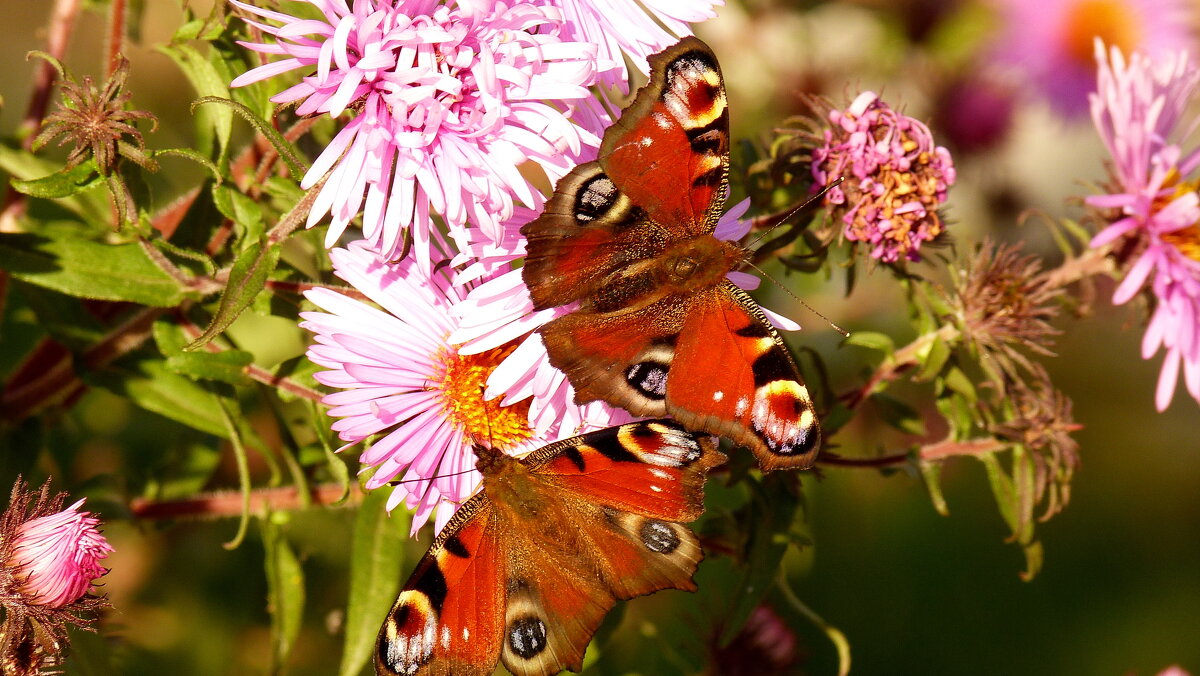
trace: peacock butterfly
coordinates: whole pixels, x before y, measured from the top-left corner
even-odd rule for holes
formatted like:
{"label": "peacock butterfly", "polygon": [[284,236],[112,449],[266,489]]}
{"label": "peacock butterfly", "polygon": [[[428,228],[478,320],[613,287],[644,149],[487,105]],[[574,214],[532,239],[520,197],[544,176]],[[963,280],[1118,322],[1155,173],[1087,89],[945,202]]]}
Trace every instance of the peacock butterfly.
{"label": "peacock butterfly", "polygon": [[708,471],[726,460],[708,437],[697,437],[671,420],[648,420],[600,430],[548,445],[520,459],[477,446],[477,467],[483,475],[481,491],[464,503],[417,565],[381,628],[375,651],[376,673],[409,676],[490,676],[498,659],[516,676],[536,676],[581,669],[584,651],[600,622],[616,601],[671,588],[695,591],[693,575],[703,555],[696,535],[682,523],[697,519],[703,511],[703,486]]}
{"label": "peacock butterfly", "polygon": [[718,240],[713,234],[728,191],[728,113],[723,82],[716,57],[703,41],[689,37],[650,58],[651,77],[616,123],[605,132],[598,160],[580,165],[560,181],[542,214],[520,230],[527,239],[527,257],[522,274],[537,311],[578,301],[579,307],[539,328],[552,365],[564,371],[575,390],[577,404],[599,399],[643,417],[672,416],[691,429],[724,436],[753,450],[761,469],[806,468],[814,462],[821,440],[813,404],[790,353],[756,302],[725,278],[747,260],[747,252],[735,243]]}

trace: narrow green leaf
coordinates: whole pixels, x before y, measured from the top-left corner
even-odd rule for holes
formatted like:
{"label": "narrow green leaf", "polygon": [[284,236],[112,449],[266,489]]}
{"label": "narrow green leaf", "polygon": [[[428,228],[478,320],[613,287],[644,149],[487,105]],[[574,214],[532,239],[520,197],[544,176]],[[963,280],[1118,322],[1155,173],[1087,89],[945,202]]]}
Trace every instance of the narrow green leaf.
{"label": "narrow green leaf", "polygon": [[1041,570],[1044,560],[1044,554],[1043,547],[1040,541],[1035,541],[1028,544],[1023,547],[1026,563],[1026,569],[1019,574],[1022,580],[1027,582],[1033,580]]}
{"label": "narrow green leaf", "polygon": [[948,504],[944,496],[940,481],[942,463],[921,461],[919,467],[932,503],[935,510],[942,516],[949,516]]}
{"label": "narrow green leaf", "polygon": [[237,421],[238,403],[235,398],[222,396],[214,394],[225,430],[233,449],[239,477],[239,486],[242,498],[241,513],[238,528],[233,538],[221,546],[228,550],[237,549],[244,539],[248,528],[250,513],[251,484],[248,460],[240,429]]}
{"label": "narrow green leaf", "polygon": [[821,617],[806,604],[801,601],[788,584],[786,576],[781,572],[777,579],[777,585],[782,595],[789,605],[821,630],[834,646],[838,656],[839,667],[836,676],[848,676],[851,666],[851,654],[849,642],[844,633]]}
{"label": "narrow green leaf", "polygon": [[345,640],[339,676],[356,676],[370,658],[381,621],[394,602],[400,586],[403,555],[404,532],[408,526],[407,512],[399,509],[390,517],[385,509],[387,497],[384,491],[376,490],[367,494],[359,507],[354,527],[351,557],[350,589],[345,624]]}
{"label": "narrow green leaf", "polygon": [[76,297],[104,300],[127,301],[151,306],[166,307],[177,305],[185,296],[185,289],[172,277],[157,266],[138,244],[104,244],[62,235],[51,238],[38,235],[0,234],[0,266],[18,279]]}
{"label": "narrow green leaf", "polygon": [[197,380],[214,380],[234,385],[245,385],[251,382],[246,373],[246,367],[253,362],[253,354],[239,350],[225,350],[217,353],[202,351],[186,352],[171,355],[166,361],[166,366],[170,371]]}
{"label": "narrow green leaf", "polygon": [[192,161],[208,169],[213,176],[215,181],[219,184],[224,180],[219,167],[205,156],[190,148],[168,148],[152,151],[151,156],[156,158],[162,156],[178,156]]}
{"label": "narrow green leaf", "polygon": [[271,616],[272,673],[280,673],[300,632],[305,602],[304,574],[302,568],[273,514],[260,519],[262,529],[268,587],[268,610]]}
{"label": "narrow green leaf", "polygon": [[956,367],[950,369],[946,374],[943,381],[945,387],[950,390],[958,393],[965,397],[969,404],[974,404],[977,400],[977,394],[973,381],[960,369]]}
{"label": "narrow green leaf", "polygon": [[103,183],[103,179],[96,171],[93,163],[85,163],[66,170],[62,170],[36,179],[28,180],[12,179],[11,184],[18,192],[37,198],[54,199],[69,197],[93,188]]}
{"label": "narrow green leaf", "polygon": [[300,158],[293,146],[270,124],[261,118],[247,107],[226,97],[206,96],[200,98],[192,104],[194,109],[202,104],[213,103],[223,104],[241,116],[271,143],[287,165],[292,176],[303,177],[307,171],[307,165]]}
{"label": "narrow green leaf", "polygon": [[226,287],[219,303],[217,311],[205,332],[185,348],[195,350],[207,344],[232,324],[246,307],[251,305],[264,288],[270,274],[274,269],[278,261],[280,253],[279,246],[267,246],[259,242],[242,251],[231,269]]}
{"label": "narrow green leaf", "polygon": [[857,331],[852,333],[844,340],[844,344],[862,347],[873,350],[882,352],[887,355],[891,355],[895,349],[894,341],[887,335],[882,333],[866,331]]}

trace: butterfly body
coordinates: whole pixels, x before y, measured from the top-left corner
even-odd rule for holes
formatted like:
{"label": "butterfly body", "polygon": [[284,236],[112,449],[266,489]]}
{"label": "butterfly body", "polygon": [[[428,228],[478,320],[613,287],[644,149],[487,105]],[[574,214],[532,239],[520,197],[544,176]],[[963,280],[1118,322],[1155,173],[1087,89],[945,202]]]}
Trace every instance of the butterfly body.
{"label": "butterfly body", "polygon": [[552,364],[566,373],[580,403],[601,399],[639,416],[672,416],[691,429],[721,435],[752,449],[763,470],[810,467],[820,446],[820,431],[812,401],[787,348],[758,305],[725,277],[747,260],[747,251],[714,235],[728,188],[728,111],[719,66],[711,50],[696,38],[687,38],[650,59],[652,77],[605,135],[598,160],[580,165],[558,183],[541,216],[521,229],[528,242],[523,276],[537,311],[577,302],[578,308],[543,325],[539,330]]}
{"label": "butterfly body", "polygon": [[642,421],[587,434],[552,444],[522,459],[484,450],[478,450],[482,490],[463,505],[418,564],[381,629],[376,648],[376,673],[409,676],[482,676],[491,674],[498,660],[517,676],[539,676],[580,668],[587,643],[607,611],[618,601],[668,588],[695,590],[692,577],[702,556],[697,538],[684,524],[703,512],[703,483],[708,470],[725,460],[708,438],[698,438],[671,421]]}

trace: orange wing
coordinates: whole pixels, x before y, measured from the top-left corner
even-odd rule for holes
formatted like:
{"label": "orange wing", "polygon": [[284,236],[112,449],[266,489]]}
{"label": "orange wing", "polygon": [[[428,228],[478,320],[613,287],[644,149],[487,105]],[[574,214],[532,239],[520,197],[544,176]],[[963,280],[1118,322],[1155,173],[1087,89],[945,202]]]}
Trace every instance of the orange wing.
{"label": "orange wing", "polygon": [[376,649],[377,673],[411,676],[481,676],[492,673],[498,659],[517,676],[547,676],[567,668],[580,670],[586,646],[605,615],[617,601],[667,588],[695,590],[692,578],[702,555],[698,538],[680,522],[696,519],[703,510],[703,482],[708,471],[725,460],[708,439],[699,439],[671,421],[642,421],[554,443],[520,460],[496,453],[482,453],[478,468],[484,473],[483,492],[465,503],[418,565],[381,629]]}
{"label": "orange wing", "polygon": [[405,676],[489,676],[501,652],[501,634],[504,624],[505,586],[504,548],[493,522],[493,512],[486,495],[477,495],[462,506],[414,570],[381,628],[375,651],[376,674]]}
{"label": "orange wing", "polygon": [[667,381],[666,400],[669,413],[688,427],[727,437],[752,449],[762,470],[811,467],[820,446],[820,430],[812,401],[805,385],[801,382],[795,362],[780,337],[753,299],[731,283],[697,297],[680,337]]}

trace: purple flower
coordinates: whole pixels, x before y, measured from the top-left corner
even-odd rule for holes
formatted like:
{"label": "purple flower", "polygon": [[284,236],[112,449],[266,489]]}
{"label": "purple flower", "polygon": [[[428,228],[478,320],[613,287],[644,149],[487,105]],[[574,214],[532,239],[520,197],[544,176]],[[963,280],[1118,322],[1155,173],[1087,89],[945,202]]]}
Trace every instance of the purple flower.
{"label": "purple flower", "polygon": [[649,73],[648,57],[692,33],[690,24],[716,17],[714,7],[725,4],[723,0],[573,0],[542,0],[541,4],[560,8],[564,16],[563,38],[599,45],[598,57],[601,82],[628,93],[629,79],[625,61],[626,55],[642,73]]}
{"label": "purple flower", "polygon": [[1107,194],[1088,197],[1087,204],[1118,214],[1114,221],[1091,240],[1093,248],[1123,241],[1136,252],[1131,263],[1125,262],[1125,278],[1114,293],[1113,303],[1124,304],[1148,285],[1156,303],[1142,343],[1142,357],[1148,359],[1162,349],[1166,350],[1155,398],[1157,409],[1164,410],[1172,399],[1182,368],[1188,392],[1200,402],[1200,225],[1200,204],[1194,172],[1200,165],[1200,149],[1183,150],[1176,142],[1193,130],[1196,121],[1186,113],[1200,88],[1200,71],[1183,53],[1156,61],[1135,53],[1127,64],[1116,46],[1107,54],[1098,41],[1095,54],[1099,63],[1098,90],[1090,99],[1093,120],[1113,160],[1114,183]]}
{"label": "purple flower", "polygon": [[1058,112],[1073,116],[1082,115],[1087,109],[1087,97],[1096,85],[1092,44],[1098,38],[1128,54],[1138,50],[1150,56],[1170,54],[1188,47],[1195,38],[1190,29],[1190,0],[991,0],[1000,15],[1004,27],[997,40],[995,54],[998,61],[1012,66],[1021,76],[1021,82],[1028,82],[1045,97]]}
{"label": "purple flower", "polygon": [[[256,68],[233,80],[232,86],[241,86],[296,69],[304,70],[301,82],[271,98],[276,103],[300,102],[296,113],[351,117],[309,170],[300,186],[310,188],[332,169],[309,215],[309,226],[332,214],[326,244],[331,247],[361,209],[364,237],[387,257],[394,258],[404,247],[404,231],[411,229],[416,254],[426,268],[430,261],[431,213],[439,214],[452,231],[461,231],[469,220],[492,236],[514,212],[514,200],[537,209],[545,199],[517,168],[533,160],[554,182],[600,144],[599,134],[608,121],[585,88],[596,80],[596,46],[562,39],[558,12],[526,3],[458,2],[443,5],[431,0],[355,0],[352,10],[338,0],[306,0],[321,10],[322,20],[302,19],[231,0],[232,4],[279,26],[246,19],[248,24],[277,38],[271,43],[242,43],[251,50],[288,57]],[[586,128],[569,120],[572,105],[583,106],[578,119]]]}
{"label": "purple flower", "polygon": [[352,444],[378,434],[384,435],[362,453],[361,463],[377,468],[365,485],[375,489],[402,477],[389,498],[388,510],[403,502],[414,511],[413,533],[437,510],[436,529],[440,531],[457,507],[474,492],[480,480],[471,448],[482,443],[515,455],[572,434],[585,427],[609,425],[606,417],[593,426],[591,416],[602,409],[582,411],[567,399],[540,403],[551,423],[531,426],[529,395],[501,400],[484,396],[484,385],[497,366],[517,348],[515,341],[500,344],[468,354],[446,340],[459,326],[455,317],[471,285],[456,286],[446,271],[427,272],[412,258],[392,264],[362,241],[330,252],[336,274],[375,303],[377,307],[322,287],[306,292],[307,298],[328,312],[304,312],[302,326],[316,334],[308,358],[327,369],[315,375],[321,383],[339,390],[323,398],[330,415],[341,419],[332,424],[342,440]]}
{"label": "purple flower", "polygon": [[814,188],[821,188],[841,176],[846,180],[827,194],[825,202],[831,216],[842,219],[844,236],[851,241],[869,243],[871,257],[889,263],[901,259],[918,260],[921,244],[936,238],[945,227],[937,212],[957,176],[949,152],[943,147],[935,146],[929,129],[919,121],[896,112],[871,92],[863,92],[843,111],[834,109],[828,113],[829,127],[824,130],[824,143],[813,150],[812,172],[816,182]]}

